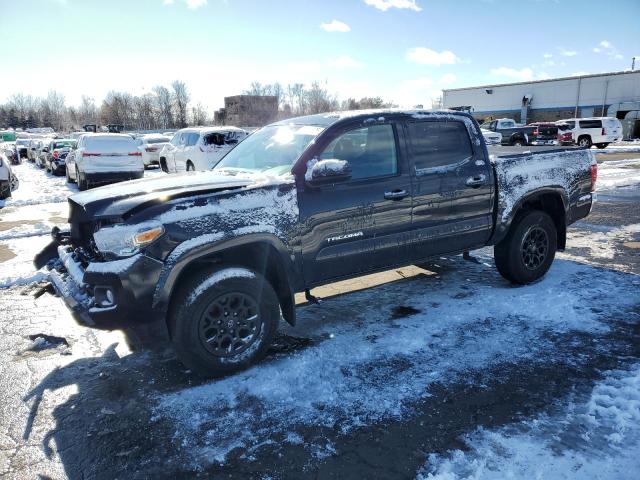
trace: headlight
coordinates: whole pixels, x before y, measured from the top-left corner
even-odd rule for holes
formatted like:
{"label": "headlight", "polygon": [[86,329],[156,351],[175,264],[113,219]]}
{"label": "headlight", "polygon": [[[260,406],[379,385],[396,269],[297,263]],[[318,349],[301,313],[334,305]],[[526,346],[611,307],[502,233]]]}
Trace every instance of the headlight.
{"label": "headlight", "polygon": [[103,253],[110,253],[119,257],[128,257],[134,255],[143,247],[150,244],[157,239],[164,233],[164,229],[163,225],[157,222],[146,222],[136,225],[117,225],[101,228],[93,234],[94,241],[99,251]]}

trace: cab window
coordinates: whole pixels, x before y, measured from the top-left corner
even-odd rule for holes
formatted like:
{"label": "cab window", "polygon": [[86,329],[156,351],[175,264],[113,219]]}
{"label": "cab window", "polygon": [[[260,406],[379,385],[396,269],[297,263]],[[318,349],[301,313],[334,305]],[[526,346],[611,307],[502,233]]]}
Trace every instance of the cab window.
{"label": "cab window", "polygon": [[331,142],[319,156],[319,160],[332,159],[346,160],[349,164],[352,172],[352,179],[360,179],[393,175],[397,174],[398,170],[397,152],[393,125],[373,125],[369,127],[354,129],[340,135]]}
{"label": "cab window", "polygon": [[407,127],[410,147],[416,173],[429,169],[457,164],[473,156],[472,146],[466,126],[462,122],[428,121],[408,123]]}

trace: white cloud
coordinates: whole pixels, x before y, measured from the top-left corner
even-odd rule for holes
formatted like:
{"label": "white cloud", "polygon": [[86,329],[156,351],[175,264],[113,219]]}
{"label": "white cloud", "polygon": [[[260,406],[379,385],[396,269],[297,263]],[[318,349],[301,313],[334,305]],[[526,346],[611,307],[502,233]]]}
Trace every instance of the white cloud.
{"label": "white cloud", "polygon": [[345,33],[351,31],[350,26],[345,23],[334,19],[328,23],[321,23],[320,27],[324,30],[328,32],[338,32]]}
{"label": "white cloud", "polygon": [[534,79],[534,74],[532,68],[527,67],[520,69],[520,70],[508,67],[500,67],[490,70],[491,74],[495,76],[522,81],[526,81]]}
{"label": "white cloud", "polygon": [[563,48],[558,48],[560,55],[570,57],[576,56],[579,53],[576,51]]}
{"label": "white cloud", "polygon": [[407,60],[419,64],[437,66],[455,64],[461,60],[452,52],[448,50],[444,50],[440,52],[424,47],[416,47],[408,50],[406,56]]}
{"label": "white cloud", "polygon": [[553,55],[548,53],[546,53],[542,56],[544,57],[542,58],[549,59],[553,58]]}
{"label": "white cloud", "polygon": [[[194,10],[199,8],[207,4],[207,0],[182,0],[180,1],[186,5],[188,9]],[[172,5],[176,3],[176,1],[174,0],[163,0],[163,4],[166,5]]]}
{"label": "white cloud", "polygon": [[571,74],[571,76],[580,76],[589,75],[589,72],[583,71],[579,71]]}
{"label": "white cloud", "polygon": [[606,40],[602,40],[597,46],[593,48],[593,52],[598,54],[602,53],[617,60],[620,60],[624,58],[622,54],[620,54],[618,49],[610,42]]}
{"label": "white cloud", "polygon": [[418,12],[423,9],[417,5],[416,0],[365,0],[366,4],[382,11],[386,11],[391,8],[403,9],[407,9],[412,10]]}

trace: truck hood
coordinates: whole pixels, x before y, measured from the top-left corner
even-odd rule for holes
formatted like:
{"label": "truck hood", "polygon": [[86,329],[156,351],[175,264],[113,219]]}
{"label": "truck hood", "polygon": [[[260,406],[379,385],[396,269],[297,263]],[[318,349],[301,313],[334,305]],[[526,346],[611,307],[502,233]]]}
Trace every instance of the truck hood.
{"label": "truck hood", "polygon": [[266,177],[259,175],[227,175],[211,171],[209,172],[193,172],[167,175],[166,177],[145,179],[123,182],[97,188],[71,196],[69,200],[73,211],[77,214],[78,207],[83,211],[82,218],[118,217],[125,218],[127,213],[140,208],[147,204],[162,202],[177,198],[260,185],[265,183]]}

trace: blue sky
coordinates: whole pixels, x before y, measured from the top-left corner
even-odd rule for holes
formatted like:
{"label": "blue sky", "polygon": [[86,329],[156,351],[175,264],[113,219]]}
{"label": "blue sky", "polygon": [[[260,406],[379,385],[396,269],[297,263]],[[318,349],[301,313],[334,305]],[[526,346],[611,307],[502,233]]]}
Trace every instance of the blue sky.
{"label": "blue sky", "polygon": [[13,92],[44,96],[49,89],[61,90],[70,104],[77,104],[84,93],[100,101],[108,90],[126,90],[136,94],[147,92],[156,84],[168,84],[175,79],[185,80],[194,101],[200,101],[212,111],[223,104],[223,96],[241,93],[253,81],[286,83],[320,81],[341,98],[379,95],[402,105],[429,104],[441,89],[629,69],[632,55],[640,56],[640,0],[289,0],[0,0],[0,38],[4,71],[0,89],[0,102]]}

